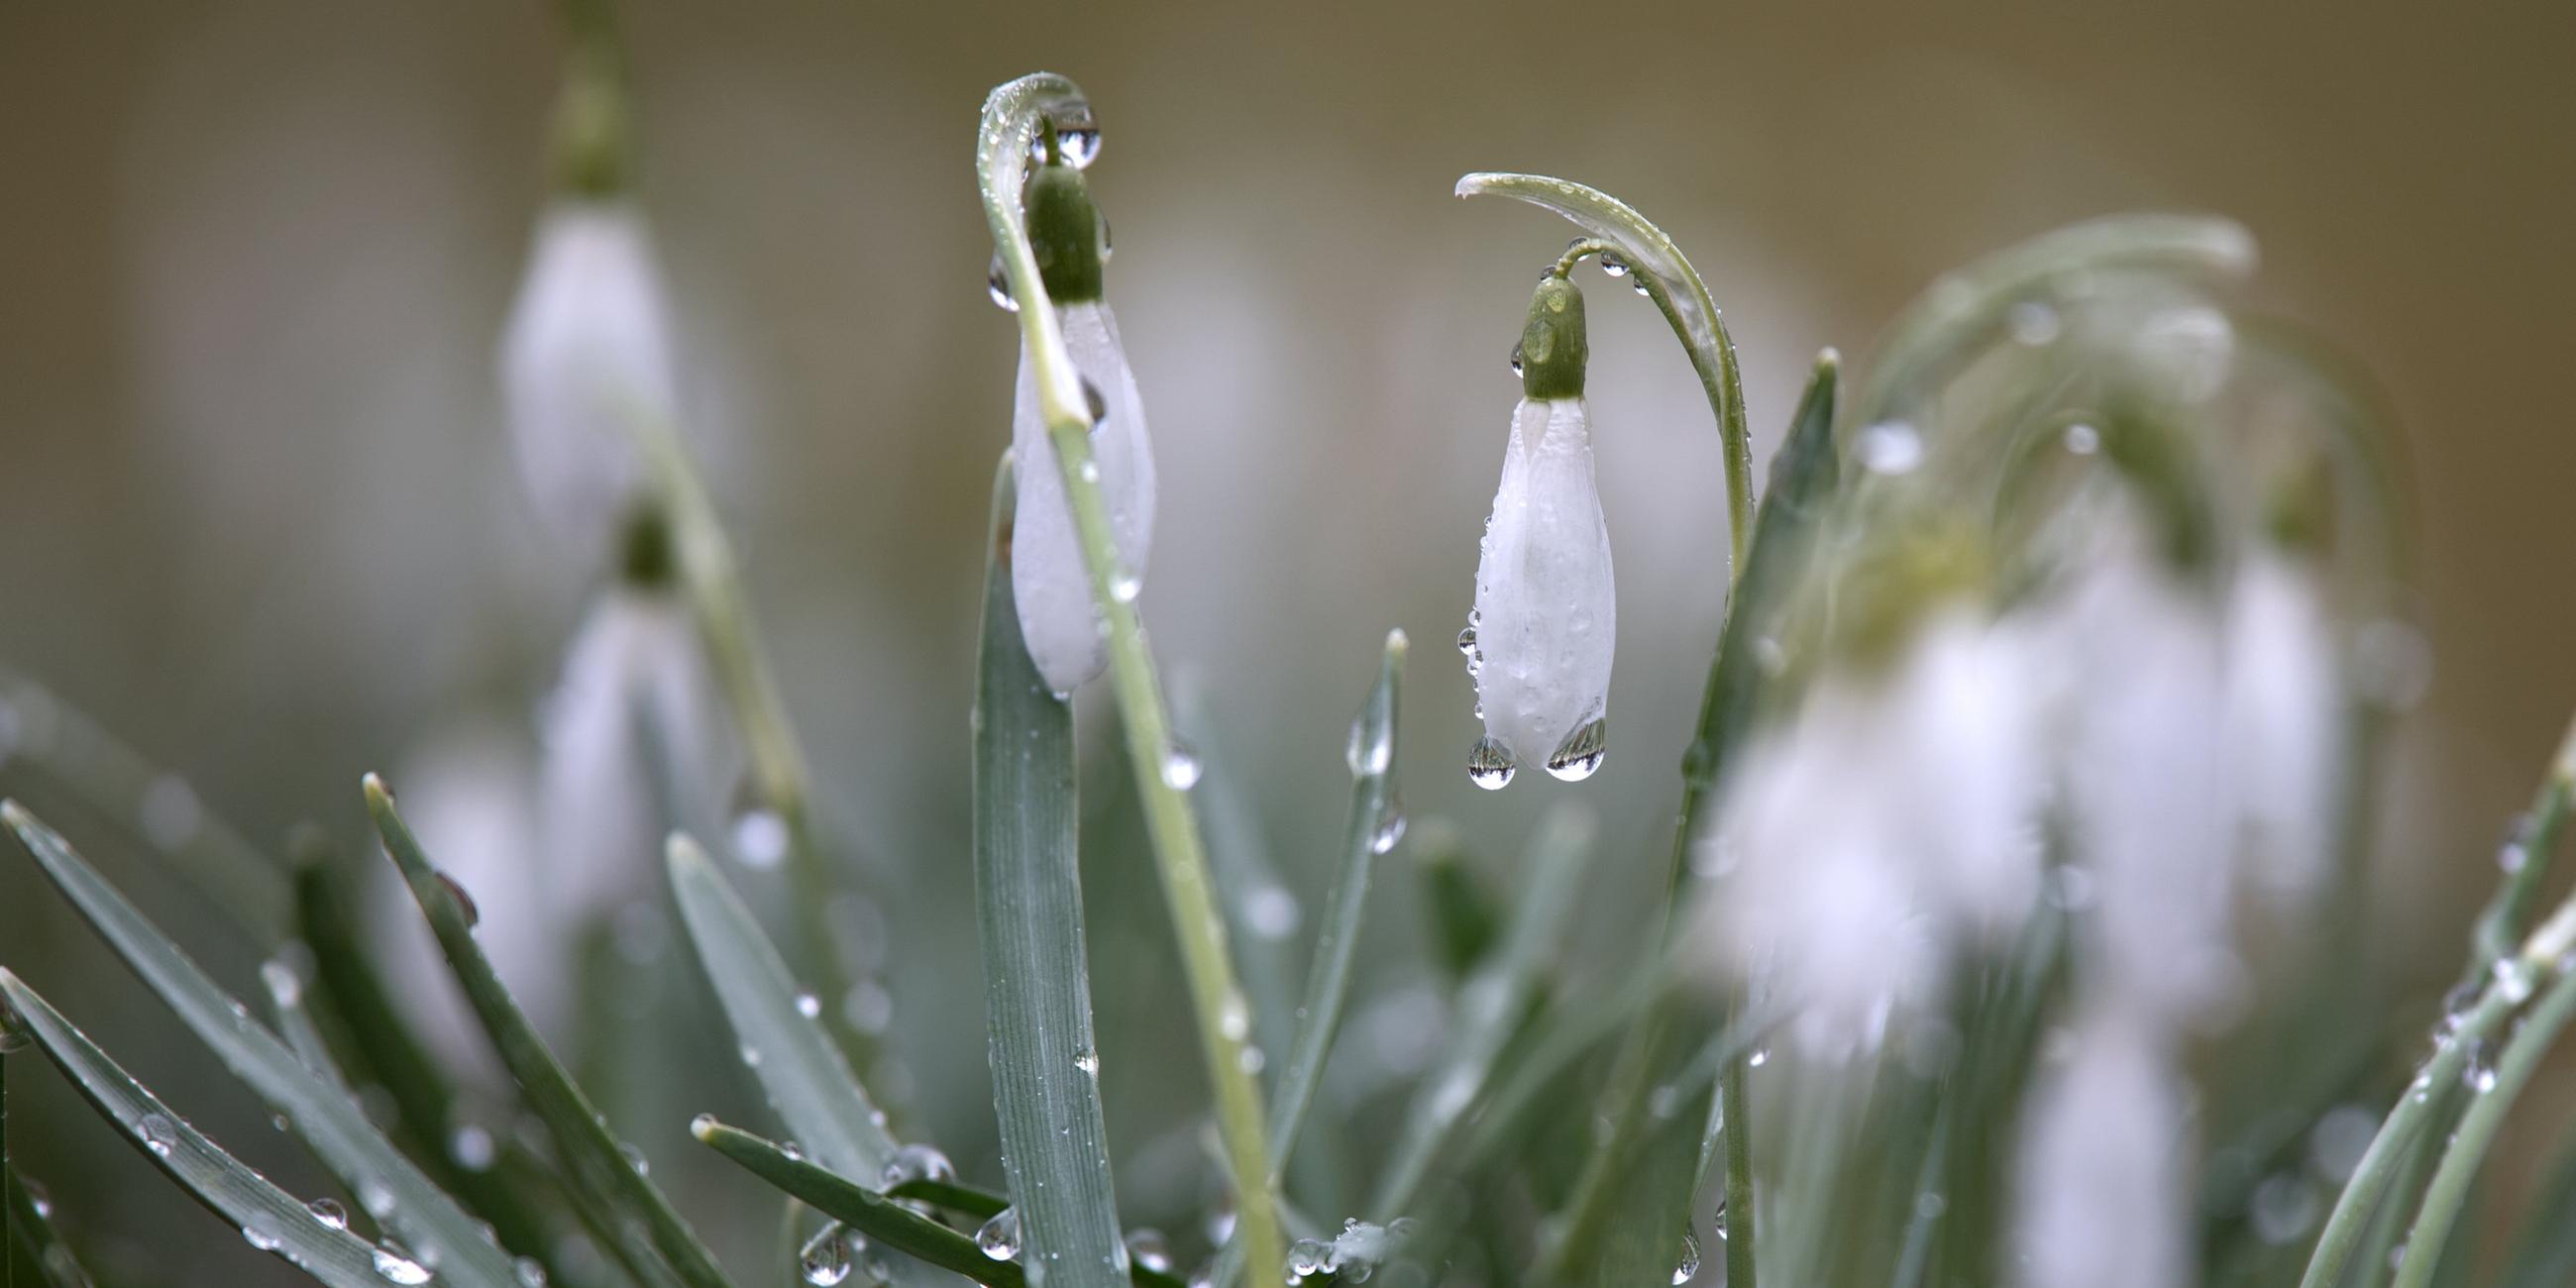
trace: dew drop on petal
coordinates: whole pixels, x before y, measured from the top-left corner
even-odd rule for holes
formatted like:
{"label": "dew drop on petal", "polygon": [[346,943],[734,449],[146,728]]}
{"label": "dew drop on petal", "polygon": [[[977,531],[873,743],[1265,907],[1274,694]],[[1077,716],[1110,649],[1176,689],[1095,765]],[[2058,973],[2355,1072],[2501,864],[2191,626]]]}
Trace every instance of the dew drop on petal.
{"label": "dew drop on petal", "polygon": [[1488,735],[1479,739],[1471,750],[1468,762],[1468,774],[1474,785],[1487,790],[1499,790],[1510,782],[1516,773],[1517,762],[1507,744]]}
{"label": "dew drop on petal", "polygon": [[1596,718],[1577,729],[1559,746],[1546,763],[1547,772],[1562,781],[1577,782],[1586,779],[1598,770],[1606,755],[1606,718]]}

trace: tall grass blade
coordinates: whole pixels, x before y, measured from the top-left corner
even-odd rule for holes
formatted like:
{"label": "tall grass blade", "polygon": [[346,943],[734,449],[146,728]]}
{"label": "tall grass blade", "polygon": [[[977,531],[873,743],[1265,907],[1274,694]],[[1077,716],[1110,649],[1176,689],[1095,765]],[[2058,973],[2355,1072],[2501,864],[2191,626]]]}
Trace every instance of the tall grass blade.
{"label": "tall grass blade", "polygon": [[974,860],[990,1061],[1002,1156],[1029,1266],[1058,1288],[1122,1288],[1128,1260],[1117,1212],[1098,1081],[1077,846],[1077,784],[1071,707],[1054,696],[1025,650],[1010,575],[1013,467],[1006,457],[996,477],[973,720]]}
{"label": "tall grass blade", "polygon": [[454,975],[507,1068],[548,1133],[561,1160],[583,1186],[614,1199],[625,1215],[637,1222],[662,1259],[687,1288],[730,1288],[721,1270],[657,1185],[646,1177],[535,1030],[476,943],[464,904],[452,886],[434,869],[395,807],[391,794],[380,778],[370,774],[363,782],[367,804],[385,846],[429,922]]}
{"label": "tall grass blade", "polygon": [[0,816],[32,852],[47,875],[137,975],[169,1006],[230,1073],[279,1114],[371,1213],[427,1263],[469,1282],[513,1283],[512,1258],[486,1235],[481,1224],[378,1132],[351,1098],[306,1067],[280,1039],[256,1021],[40,820],[13,801],[0,805]]}
{"label": "tall grass blade", "polygon": [[868,1188],[789,1153],[776,1144],[702,1116],[691,1127],[696,1138],[776,1188],[884,1246],[995,1288],[1026,1288],[1030,1280],[1018,1263],[985,1257],[975,1241]]}
{"label": "tall grass blade", "polygon": [[[127,1074],[15,975],[0,969],[0,994],[21,1018],[29,1034],[101,1115],[118,1125],[137,1149],[205,1206],[234,1225],[253,1246],[272,1253],[331,1288],[387,1288],[387,1284],[420,1284],[431,1278],[422,1265],[317,1218],[305,1203],[285,1193],[202,1135]],[[511,1288],[513,1278],[482,1279],[460,1266],[449,1282]]]}

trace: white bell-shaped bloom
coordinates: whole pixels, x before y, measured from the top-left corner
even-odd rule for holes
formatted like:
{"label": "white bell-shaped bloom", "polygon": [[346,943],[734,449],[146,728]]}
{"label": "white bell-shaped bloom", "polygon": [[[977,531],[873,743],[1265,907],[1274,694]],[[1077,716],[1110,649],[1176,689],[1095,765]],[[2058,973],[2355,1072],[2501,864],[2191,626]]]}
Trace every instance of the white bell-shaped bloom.
{"label": "white bell-shaped bloom", "polygon": [[2011,1282],[2024,1288],[2185,1288],[2190,1255],[2185,1090],[2173,1067],[2165,1035],[2130,1009],[2113,1006],[2093,1010],[2078,1024],[2066,1062],[2043,1071],[2029,1096],[2018,1159],[2017,1257]]}
{"label": "white bell-shaped bloom", "polygon": [[1481,786],[1501,787],[1522,760],[1538,758],[1559,778],[1581,780],[1599,766],[1605,749],[1607,696],[1615,647],[1615,604],[1611,546],[1596,484],[1586,401],[1576,398],[1522,400],[1515,409],[1500,482],[1481,548],[1467,649],[1486,733],[1471,758],[1470,774]]}
{"label": "white bell-shaped bloom", "polygon": [[511,436],[524,485],[537,508],[564,538],[595,554],[610,537],[641,480],[641,461],[625,419],[640,414],[676,419],[677,401],[670,313],[642,213],[627,201],[566,198],[544,213],[500,349],[500,376]]}
{"label": "white bell-shaped bloom", "polygon": [[1694,864],[1718,878],[1702,906],[1700,943],[1732,974],[1773,971],[1802,1013],[1795,1031],[1810,1054],[1838,1056],[1874,1040],[1892,1005],[1925,1003],[1937,995],[1947,962],[1966,944],[2011,932],[2037,896],[2040,867],[2037,821],[2045,784],[2039,708],[2028,684],[2028,639],[2018,626],[1955,607],[1925,623],[1884,671],[1825,674],[1787,720],[1751,741],[1727,778]]}
{"label": "white bell-shaped bloom", "polygon": [[[1017,381],[1013,425],[1016,501],[1011,547],[1013,588],[1024,641],[1034,663],[1052,690],[1067,694],[1102,670],[1106,661],[1105,621],[1098,612],[1058,457],[1040,411],[1034,370],[1024,340]],[[1096,482],[1106,507],[1117,561],[1111,589],[1122,598],[1133,598],[1145,572],[1156,504],[1156,476],[1141,398],[1108,304],[1095,300],[1060,306],[1057,311],[1066,345],[1099,414],[1090,435]]]}
{"label": "white bell-shaped bloom", "polygon": [[2239,566],[2229,594],[2225,730],[2240,806],[2240,834],[2255,883],[2276,896],[2293,897],[2312,889],[2327,859],[2343,764],[2343,703],[2331,609],[2315,571],[2282,550],[2267,548],[2254,551]]}

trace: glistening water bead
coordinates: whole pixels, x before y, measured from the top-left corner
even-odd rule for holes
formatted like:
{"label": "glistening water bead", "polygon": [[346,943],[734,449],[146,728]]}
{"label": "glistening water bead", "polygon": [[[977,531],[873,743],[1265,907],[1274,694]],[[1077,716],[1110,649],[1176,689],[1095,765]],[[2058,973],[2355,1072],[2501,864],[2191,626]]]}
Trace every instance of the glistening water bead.
{"label": "glistening water bead", "polygon": [[1021,1244],[1020,1219],[1015,1207],[1005,1207],[976,1230],[974,1238],[977,1247],[988,1259],[999,1262],[1007,1262],[1017,1257]]}

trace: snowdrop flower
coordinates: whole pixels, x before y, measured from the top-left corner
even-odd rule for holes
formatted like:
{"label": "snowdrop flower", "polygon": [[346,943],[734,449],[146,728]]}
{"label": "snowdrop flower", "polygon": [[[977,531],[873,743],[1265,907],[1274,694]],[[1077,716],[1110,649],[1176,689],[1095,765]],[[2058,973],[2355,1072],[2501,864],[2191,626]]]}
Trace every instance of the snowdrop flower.
{"label": "snowdrop flower", "polygon": [[1551,272],[1537,288],[1514,360],[1525,387],[1507,438],[1502,476],[1483,540],[1469,627],[1461,637],[1486,731],[1470,753],[1470,779],[1491,790],[1507,784],[1523,758],[1542,757],[1549,773],[1571,782],[1597,770],[1606,751],[1606,702],[1615,642],[1614,583],[1608,534],[1596,486],[1584,385],[1588,348],[1582,295],[1567,278]]}
{"label": "snowdrop flower", "polygon": [[[1141,399],[1119,337],[1115,317],[1102,297],[1102,226],[1079,169],[1060,163],[1041,166],[1030,182],[1025,202],[1033,248],[1071,358],[1092,400],[1092,463],[1107,512],[1117,561],[1112,593],[1131,599],[1142,586],[1154,517],[1156,480]],[[1012,579],[1024,641],[1039,671],[1053,690],[1066,695],[1102,670],[1106,662],[1105,625],[1095,603],[1059,459],[1040,410],[1035,371],[1024,335],[1016,387],[1013,426],[1017,495],[1011,546]]]}
{"label": "snowdrop flower", "polygon": [[1961,945],[2018,927],[2036,897],[2040,867],[2035,822],[2045,778],[2026,630],[1963,605],[1940,609],[1881,671],[1838,669],[1820,678],[1791,717],[1750,743],[1717,802],[1715,831],[1700,840],[1696,867],[1723,878],[1702,905],[1698,940],[1736,975],[1772,970],[1798,993],[1800,1045],[1813,1055],[1845,1054],[1877,1037],[1892,1004],[1920,1004],[1936,997],[1946,964]]}
{"label": "snowdrop flower", "polygon": [[2253,877],[2277,895],[2296,895],[2312,889],[2325,863],[2342,767],[2342,690],[2336,666],[2336,634],[2323,587],[2313,569],[2287,551],[2267,545],[2251,553],[2238,567],[2227,604],[2228,671],[2225,683],[2225,732],[2241,807],[2240,834]]}
{"label": "snowdrop flower", "polygon": [[2187,1174],[2180,1156],[2185,1145],[2184,1092],[2162,1034],[2124,1007],[2094,1008],[2079,1023],[2071,1055],[2064,1064],[2044,1071],[2026,1109],[2018,1166],[2017,1238],[2022,1252],[2013,1279],[2025,1288],[2183,1288],[2189,1263]]}

